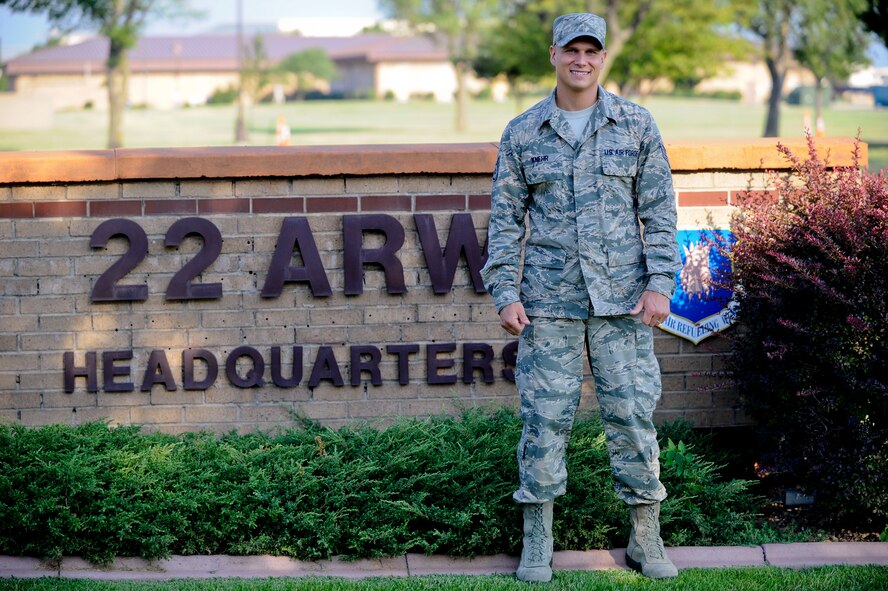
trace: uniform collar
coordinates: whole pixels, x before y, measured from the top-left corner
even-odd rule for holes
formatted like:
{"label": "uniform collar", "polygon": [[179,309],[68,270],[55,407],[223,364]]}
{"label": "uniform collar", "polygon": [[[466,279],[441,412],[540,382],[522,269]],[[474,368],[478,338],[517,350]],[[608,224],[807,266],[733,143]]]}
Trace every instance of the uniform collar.
{"label": "uniform collar", "polygon": [[[604,118],[610,120],[614,120],[612,113],[613,96],[602,88],[599,84],[598,91],[598,106],[597,113]],[[556,117],[557,108],[555,99],[557,90],[553,90],[548,97],[544,100],[540,114],[540,126],[550,121]]]}
{"label": "uniform collar", "polygon": [[[539,123],[540,128],[547,123],[568,143],[573,144],[568,138],[572,137],[572,133],[568,134],[568,125],[565,119],[557,115],[556,94],[557,88],[542,102]],[[610,121],[615,121],[613,114],[613,96],[598,85],[598,106],[593,115],[593,133],[602,127]],[[581,144],[583,138],[579,138]]]}

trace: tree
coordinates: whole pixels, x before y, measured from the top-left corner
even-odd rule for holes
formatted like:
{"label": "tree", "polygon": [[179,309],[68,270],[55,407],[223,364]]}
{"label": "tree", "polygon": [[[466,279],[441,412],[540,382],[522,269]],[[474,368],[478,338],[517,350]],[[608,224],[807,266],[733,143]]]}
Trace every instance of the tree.
{"label": "tree", "polygon": [[242,91],[250,103],[255,103],[259,101],[271,80],[271,69],[268,63],[268,58],[263,37],[259,35],[252,38],[250,45],[244,48],[243,61],[240,73]]}
{"label": "tree", "polygon": [[[548,47],[551,43],[552,35],[552,25],[554,18],[561,14],[575,12],[590,12],[600,15],[607,21],[606,43],[608,56],[600,77],[602,82],[607,79],[615,61],[629,41],[634,37],[652,8],[655,4],[670,5],[666,0],[538,0],[523,3],[527,11],[537,15],[543,25],[542,48]],[[548,64],[548,57],[543,50],[543,58]],[[506,33],[512,29],[508,26]],[[521,10],[521,3],[517,7]]]}
{"label": "tree", "polygon": [[[860,27],[850,20],[850,14],[859,15],[864,6],[857,0],[835,0],[832,5],[824,0],[764,0],[751,4],[743,0],[734,0],[739,22],[760,39],[762,55],[771,76],[771,90],[768,102],[768,111],[764,133],[764,137],[775,137],[779,134],[781,98],[786,74],[794,55],[803,60],[811,60],[806,65],[825,72],[828,67],[837,68],[839,63],[859,63],[857,56],[862,48],[854,47],[854,43],[863,43],[860,37],[855,42],[856,30]],[[826,48],[829,44],[838,42],[844,48]],[[833,57],[824,58],[824,50]]]}
{"label": "tree", "polygon": [[691,86],[708,77],[716,75],[724,66],[725,57],[738,54],[749,44],[731,35],[728,30],[734,16],[729,3],[706,0],[676,0],[668,4],[660,1],[652,4],[645,17],[639,24],[633,36],[616,58],[609,54],[608,59],[611,63],[610,80],[619,84],[623,93],[641,88],[641,82],[659,79],[668,79],[677,85]]}
{"label": "tree", "polygon": [[758,37],[761,43],[762,56],[768,69],[771,79],[771,87],[768,103],[768,110],[763,137],[775,137],[779,135],[780,121],[780,110],[783,88],[792,55],[790,36],[793,26],[793,21],[800,0],[762,0],[756,4],[748,4],[742,0],[738,0],[739,12],[744,15],[749,30]]}
{"label": "tree", "polygon": [[655,0],[632,0],[628,1],[612,0],[585,0],[585,10],[601,15],[607,20],[606,46],[608,55],[602,74],[602,81],[607,78],[617,59],[628,43],[640,29],[647,15],[655,3]]}
{"label": "tree", "polygon": [[551,74],[552,68],[546,48],[552,43],[552,27],[554,19],[561,14],[576,12],[593,12],[605,18],[607,23],[606,45],[608,56],[600,77],[602,83],[606,79],[614,61],[638,29],[653,4],[653,0],[527,0],[506,4],[506,16],[501,18],[498,25],[486,30],[486,34],[482,37],[481,48],[475,64],[481,75],[491,78],[499,74],[506,75],[514,89],[523,82],[537,82]]}
{"label": "tree", "polygon": [[553,19],[566,12],[591,11],[608,18],[606,42],[608,55],[602,77],[618,83],[624,91],[631,87],[637,87],[641,81],[664,77],[680,83],[690,83],[714,74],[723,62],[725,55],[737,52],[741,43],[726,32],[735,15],[727,1],[711,2],[707,0],[678,0],[671,2],[648,0],[627,0],[619,3],[609,0],[526,0],[514,4],[508,16],[484,38],[477,68],[488,78],[503,72],[514,86],[522,81],[538,81],[552,71],[545,47],[551,44]]}
{"label": "tree", "polygon": [[313,80],[322,80],[329,81],[338,77],[338,71],[334,63],[322,48],[310,48],[299,52],[291,54],[282,59],[277,66],[277,72],[288,78],[295,78],[298,99],[303,99],[310,85]]}
{"label": "tree", "polygon": [[128,77],[129,73],[128,52],[134,47],[143,28],[148,20],[186,14],[184,7],[185,0],[0,0],[0,5],[8,6],[13,11],[45,14],[52,23],[65,30],[83,26],[95,29],[109,40],[109,50],[106,63],[109,105],[108,148],[115,148],[123,146],[123,113],[128,97]]}
{"label": "tree", "polygon": [[525,0],[514,3],[501,20],[482,37],[477,57],[473,63],[474,70],[481,77],[491,79],[503,74],[507,79],[519,113],[523,110],[523,98],[522,87],[527,84],[533,84],[551,76],[553,71],[546,48],[551,43],[552,33],[551,29],[554,16],[550,1],[542,0]]}
{"label": "tree", "polygon": [[500,0],[378,0],[379,7],[390,16],[407,21],[414,30],[431,30],[444,40],[448,54],[455,68],[457,103],[455,125],[456,131],[463,131],[467,128],[466,113],[468,106],[467,77],[477,56],[482,32],[491,25],[493,17],[500,13],[496,10],[502,6]]}
{"label": "tree", "polygon": [[865,0],[846,0],[839,2],[831,0],[810,0],[802,7],[799,25],[799,34],[795,54],[798,61],[812,72],[816,81],[815,104],[815,118],[819,118],[822,112],[824,83],[834,84],[839,80],[845,79],[851,74],[853,65],[866,62],[867,36],[858,15],[865,9]]}

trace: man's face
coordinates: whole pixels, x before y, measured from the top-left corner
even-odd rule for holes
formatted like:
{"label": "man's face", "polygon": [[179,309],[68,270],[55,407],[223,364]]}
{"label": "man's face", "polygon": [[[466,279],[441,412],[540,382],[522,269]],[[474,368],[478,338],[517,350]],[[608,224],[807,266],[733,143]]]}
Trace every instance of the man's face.
{"label": "man's face", "polygon": [[568,91],[581,92],[597,87],[599,76],[607,53],[589,38],[580,37],[563,47],[550,46],[550,60],[555,68],[557,83],[558,87]]}

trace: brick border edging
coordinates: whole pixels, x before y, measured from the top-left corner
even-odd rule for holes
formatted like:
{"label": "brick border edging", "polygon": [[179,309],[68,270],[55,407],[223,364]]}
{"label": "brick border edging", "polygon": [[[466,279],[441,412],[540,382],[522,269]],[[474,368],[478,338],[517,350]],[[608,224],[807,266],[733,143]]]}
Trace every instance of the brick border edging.
{"label": "brick border edging", "polygon": [[[451,144],[262,147],[230,147],[14,152],[0,152],[0,184],[33,184],[172,179],[196,179],[365,175],[431,174],[490,174],[493,170],[498,148],[496,143],[462,143]],[[666,149],[673,171],[744,170],[786,169],[788,164],[776,148],[779,143],[788,147],[801,158],[808,154],[805,138],[758,138],[737,140],[666,141]],[[828,137],[815,140],[820,154],[836,167],[853,165],[854,138]],[[865,163],[868,157],[867,144],[861,142],[860,159]]]}
{"label": "brick border edging", "polygon": [[470,212],[491,210],[490,194],[464,193],[449,195],[428,194],[370,195],[324,195],[253,197],[188,197],[119,199],[97,199],[0,202],[0,219],[141,217],[167,215],[195,215],[199,216],[237,214],[280,214],[295,215],[304,214],[369,213],[378,212],[395,213],[461,211]]}
{"label": "brick border edging", "polygon": [[[116,580],[163,580],[176,579],[297,577],[314,576],[337,577],[354,579],[381,576],[396,576],[403,577],[439,574],[481,575],[513,573],[517,566],[519,558],[502,554],[472,558],[457,558],[438,555],[408,554],[392,558],[349,561],[336,558],[323,561],[301,561],[279,556],[175,556],[165,560],[152,561],[136,558],[117,558],[107,567],[94,566],[81,558],[66,557],[55,567],[36,558],[0,556],[0,578],[32,578],[51,577]],[[811,543],[767,544],[756,546],[712,547],[674,547],[668,549],[670,557],[679,569],[772,566],[786,568],[801,568],[830,565],[888,565],[888,542],[815,542]],[[554,570],[579,570],[628,569],[624,558],[625,548],[607,550],[554,552]]]}

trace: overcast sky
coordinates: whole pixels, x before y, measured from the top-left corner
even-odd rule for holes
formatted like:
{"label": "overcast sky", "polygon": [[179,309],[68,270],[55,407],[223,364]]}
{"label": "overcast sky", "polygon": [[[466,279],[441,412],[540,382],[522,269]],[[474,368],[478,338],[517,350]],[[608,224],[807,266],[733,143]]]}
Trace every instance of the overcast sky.
{"label": "overcast sky", "polygon": [[[243,0],[244,22],[249,23],[275,23],[277,18],[310,17],[380,17],[375,0]],[[12,13],[7,7],[0,7],[0,56],[5,60],[27,51],[36,44],[46,42],[50,28],[45,18],[19,13]],[[182,22],[155,22],[148,27],[147,34],[194,34],[222,25],[233,24],[236,19],[236,0],[189,0],[187,5],[203,13],[203,18]]]}

